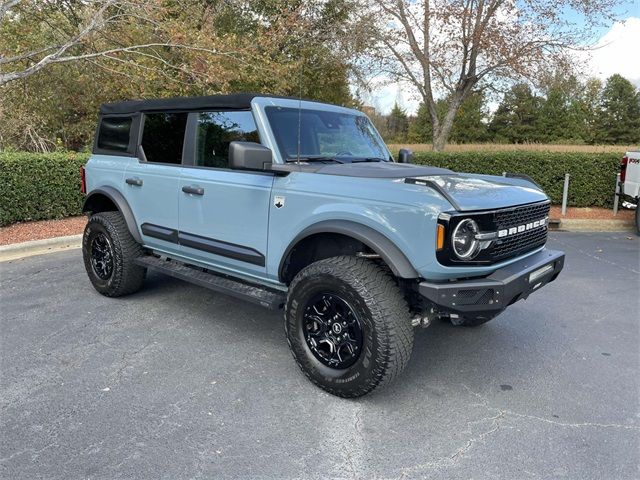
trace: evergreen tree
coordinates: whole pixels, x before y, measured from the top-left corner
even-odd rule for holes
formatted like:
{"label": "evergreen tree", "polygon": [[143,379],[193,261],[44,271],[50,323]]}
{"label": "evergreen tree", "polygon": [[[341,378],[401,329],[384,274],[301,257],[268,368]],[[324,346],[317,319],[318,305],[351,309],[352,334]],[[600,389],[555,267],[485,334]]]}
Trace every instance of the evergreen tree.
{"label": "evergreen tree", "polygon": [[408,126],[409,124],[407,115],[404,109],[401,108],[396,101],[390,114],[387,119],[387,128],[390,142],[395,143],[403,143],[407,141]]}
{"label": "evergreen tree", "polygon": [[585,143],[592,144],[597,143],[602,134],[600,128],[602,120],[602,115],[601,100],[603,84],[598,78],[589,78],[584,85],[582,93],[579,98],[579,106],[581,113],[581,118],[582,122],[581,129],[581,135]]}
{"label": "evergreen tree", "polygon": [[455,142],[464,143],[485,142],[488,137],[487,126],[485,122],[487,115],[484,100],[484,96],[482,92],[472,92],[463,102],[454,119],[451,135],[450,139]]}
{"label": "evergreen tree", "polygon": [[432,143],[432,130],[431,119],[426,106],[424,103],[420,103],[416,116],[411,118],[409,124],[407,141],[410,143]]}
{"label": "evergreen tree", "polygon": [[617,73],[608,78],[602,94],[601,136],[598,141],[609,144],[631,144],[640,141],[640,94],[631,82]]}
{"label": "evergreen tree", "polygon": [[506,143],[520,143],[535,142],[539,141],[539,135],[537,131],[540,105],[540,98],[533,93],[527,84],[520,83],[513,86],[505,95],[501,103],[496,111],[490,124],[489,130],[493,136],[494,141]]}
{"label": "evergreen tree", "polygon": [[545,98],[541,100],[541,104],[536,127],[538,141],[546,143],[583,143],[583,122],[579,99],[582,86],[574,76],[565,76],[561,73],[556,73],[543,86],[545,93]]}

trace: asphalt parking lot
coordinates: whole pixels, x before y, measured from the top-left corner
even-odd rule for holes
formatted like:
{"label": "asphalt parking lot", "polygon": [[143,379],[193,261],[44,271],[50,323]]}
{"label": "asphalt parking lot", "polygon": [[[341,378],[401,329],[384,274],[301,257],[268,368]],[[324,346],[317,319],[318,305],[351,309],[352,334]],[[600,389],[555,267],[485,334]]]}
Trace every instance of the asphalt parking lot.
{"label": "asphalt parking lot", "polygon": [[438,323],[417,333],[412,360],[404,375],[387,389],[358,400],[344,400],[328,395],[305,380],[289,354],[283,332],[281,315],[172,279],[150,273],[144,291],[124,299],[107,299],[97,294],[88,283],[78,250],[0,263],[1,341],[0,477],[12,479],[353,478],[524,479],[529,478],[638,479],[640,462],[639,347],[640,242],[633,234],[553,233],[549,246],[567,251],[566,267],[559,279],[481,328],[469,329]]}

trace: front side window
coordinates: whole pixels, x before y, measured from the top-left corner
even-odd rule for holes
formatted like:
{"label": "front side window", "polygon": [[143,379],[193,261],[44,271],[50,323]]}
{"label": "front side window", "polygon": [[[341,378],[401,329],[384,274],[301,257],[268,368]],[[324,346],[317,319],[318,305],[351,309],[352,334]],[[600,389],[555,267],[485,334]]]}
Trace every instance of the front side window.
{"label": "front side window", "polygon": [[145,114],[142,140],[141,144],[148,162],[175,164],[181,164],[183,146],[187,121],[188,113],[153,113],[149,114]]}
{"label": "front side window", "polygon": [[98,136],[97,145],[99,149],[117,152],[127,152],[129,147],[131,126],[133,121],[132,117],[103,117],[101,121]]}
{"label": "front side window", "polygon": [[222,168],[229,168],[229,144],[233,141],[241,141],[260,142],[255,122],[250,111],[219,111],[217,112],[205,112],[198,115],[196,134],[196,153],[195,166]]}
{"label": "front side window", "polygon": [[382,140],[367,117],[360,115],[321,110],[304,109],[277,107],[267,107],[265,110],[283,158],[287,161],[296,159],[299,151],[300,158],[341,158],[345,160],[366,159],[378,159],[384,161],[389,160],[389,154]]}

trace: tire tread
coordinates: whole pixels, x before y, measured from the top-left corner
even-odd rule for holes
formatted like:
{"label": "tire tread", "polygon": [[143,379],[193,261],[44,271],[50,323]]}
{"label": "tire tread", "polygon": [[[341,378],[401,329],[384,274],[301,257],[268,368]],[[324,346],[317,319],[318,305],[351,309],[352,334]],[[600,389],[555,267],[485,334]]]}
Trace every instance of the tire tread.
{"label": "tire tread", "polygon": [[[337,276],[352,286],[366,302],[367,306],[371,311],[375,328],[388,334],[378,335],[382,353],[371,376],[365,384],[355,389],[332,389],[322,384],[308,372],[298,358],[294,355],[299,367],[312,382],[332,394],[344,397],[356,397],[364,395],[391,382],[404,370],[410,358],[413,346],[413,328],[410,322],[407,302],[388,269],[369,260],[352,256],[339,256],[322,260],[309,265],[296,276],[290,286],[287,307],[291,304],[289,296],[296,290],[297,284],[310,277],[327,273]],[[293,350],[289,334],[287,336],[289,346]]]}
{"label": "tire tread", "polygon": [[[111,237],[114,251],[114,272],[115,276],[107,288],[97,290],[102,294],[109,297],[120,297],[136,292],[142,287],[146,273],[146,269],[135,264],[132,260],[144,254],[144,249],[132,236],[121,213],[116,211],[108,211],[94,214],[90,218],[83,240],[83,249],[88,239],[87,233],[91,222],[96,222],[101,224]],[[88,271],[90,266],[86,265]]]}

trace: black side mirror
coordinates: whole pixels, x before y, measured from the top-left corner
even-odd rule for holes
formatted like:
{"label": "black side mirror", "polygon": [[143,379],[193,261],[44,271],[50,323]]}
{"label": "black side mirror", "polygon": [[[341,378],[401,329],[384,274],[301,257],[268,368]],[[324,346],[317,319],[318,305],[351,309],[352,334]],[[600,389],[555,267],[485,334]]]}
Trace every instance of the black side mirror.
{"label": "black side mirror", "polygon": [[273,160],[272,153],[270,149],[260,144],[252,142],[234,141],[229,144],[229,165],[231,169],[256,170],[265,170],[269,168]]}
{"label": "black side mirror", "polygon": [[407,149],[400,149],[399,152],[398,159],[398,163],[412,163],[413,153],[411,150]]}

